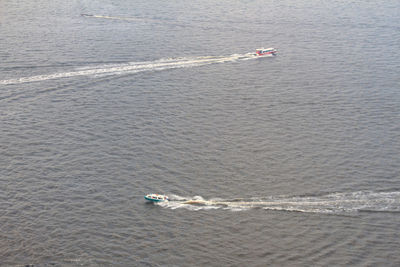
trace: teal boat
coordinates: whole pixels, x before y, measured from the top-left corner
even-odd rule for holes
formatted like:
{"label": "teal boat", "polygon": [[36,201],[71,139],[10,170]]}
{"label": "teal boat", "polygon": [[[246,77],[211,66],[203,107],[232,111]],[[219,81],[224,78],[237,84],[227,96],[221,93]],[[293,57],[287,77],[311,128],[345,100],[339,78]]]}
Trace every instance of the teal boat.
{"label": "teal boat", "polygon": [[149,195],[145,195],[144,198],[149,201],[154,202],[160,202],[167,201],[169,200],[168,196],[157,194],[147,194]]}

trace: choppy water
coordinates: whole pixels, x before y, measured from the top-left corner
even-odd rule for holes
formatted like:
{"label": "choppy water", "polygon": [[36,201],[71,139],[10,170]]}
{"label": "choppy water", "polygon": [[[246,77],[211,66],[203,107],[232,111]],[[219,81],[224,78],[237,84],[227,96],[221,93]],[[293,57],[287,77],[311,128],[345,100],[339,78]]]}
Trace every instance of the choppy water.
{"label": "choppy water", "polygon": [[[399,1],[386,1],[378,5],[370,1],[202,1],[198,2],[176,1],[16,1],[2,0],[0,7],[0,266],[179,266],[398,266],[400,262],[400,74],[400,42]],[[171,201],[157,204],[145,203],[143,195],[153,193],[169,194]],[[261,46],[279,48],[277,57],[256,58],[252,53]]]}

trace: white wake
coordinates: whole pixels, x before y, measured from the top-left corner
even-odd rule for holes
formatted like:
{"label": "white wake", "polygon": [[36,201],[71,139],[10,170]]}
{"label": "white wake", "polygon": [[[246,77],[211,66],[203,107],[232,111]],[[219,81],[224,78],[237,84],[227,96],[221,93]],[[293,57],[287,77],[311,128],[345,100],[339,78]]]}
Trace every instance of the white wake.
{"label": "white wake", "polygon": [[338,213],[371,212],[400,212],[400,192],[381,192],[359,191],[360,192],[336,193],[319,196],[309,196],[287,197],[283,196],[271,197],[264,197],[225,199],[205,199],[201,196],[187,197],[172,195],[169,202],[158,203],[158,205],[168,208],[173,209],[183,208],[196,211],[197,210],[222,209],[237,211],[252,209],[274,210],[285,211],[309,212],[316,213]]}
{"label": "white wake", "polygon": [[194,67],[220,63],[232,62],[240,60],[245,60],[259,58],[250,52],[246,54],[235,54],[227,56],[186,57],[178,58],[169,58],[152,61],[138,62],[133,62],[118,64],[111,64],[96,66],[91,66],[76,68],[70,71],[39,75],[15,78],[4,80],[0,80],[1,85],[19,84],[26,83],[36,82],[81,76],[94,76],[92,77],[115,75],[123,75],[149,71],[158,71],[172,69]]}

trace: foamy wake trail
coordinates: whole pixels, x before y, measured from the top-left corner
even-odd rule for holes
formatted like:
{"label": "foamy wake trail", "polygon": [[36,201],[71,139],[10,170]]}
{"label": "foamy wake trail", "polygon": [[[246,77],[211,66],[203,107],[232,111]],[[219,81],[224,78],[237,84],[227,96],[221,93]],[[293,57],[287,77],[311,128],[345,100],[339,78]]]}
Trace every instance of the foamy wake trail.
{"label": "foamy wake trail", "polygon": [[154,21],[159,22],[160,20],[148,18],[138,17],[127,17],[113,16],[99,15],[85,14],[81,14],[81,16],[88,18],[106,19],[113,20],[129,21],[142,22],[150,22]]}
{"label": "foamy wake trail", "polygon": [[81,14],[83,17],[94,18],[108,19],[117,20],[131,20],[133,21],[144,20],[139,18],[133,17],[125,17],[113,16],[99,15],[85,14]]}
{"label": "foamy wake trail", "polygon": [[144,62],[132,62],[121,64],[113,64],[97,66],[90,66],[77,68],[71,71],[25,77],[16,78],[4,80],[0,80],[0,84],[5,85],[27,83],[74,77],[81,76],[90,76],[94,77],[116,75],[123,75],[149,71],[158,71],[172,69],[193,67],[219,63],[221,63],[257,58],[257,57],[250,53],[246,54],[235,54],[228,56],[191,57],[175,58],[170,58]]}
{"label": "foamy wake trail", "polygon": [[359,191],[360,192],[341,193],[337,193],[320,196],[279,197],[266,197],[242,199],[238,198],[232,199],[205,199],[200,196],[190,197],[172,196],[170,201],[157,204],[171,209],[185,208],[191,210],[224,209],[238,211],[252,209],[277,210],[286,211],[308,212],[319,213],[349,213],[366,211],[367,212],[400,212],[400,192],[381,192]]}

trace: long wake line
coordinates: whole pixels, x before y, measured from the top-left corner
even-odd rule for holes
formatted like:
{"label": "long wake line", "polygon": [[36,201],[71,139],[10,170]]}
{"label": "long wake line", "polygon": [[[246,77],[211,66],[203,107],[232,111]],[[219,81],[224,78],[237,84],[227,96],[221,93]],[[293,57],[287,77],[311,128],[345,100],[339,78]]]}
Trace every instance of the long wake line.
{"label": "long wake line", "polygon": [[106,65],[76,69],[71,71],[40,75],[16,78],[4,80],[0,80],[0,84],[5,85],[18,84],[36,82],[66,78],[81,76],[104,76],[130,74],[148,71],[157,71],[169,69],[184,68],[200,66],[219,63],[231,62],[241,60],[245,60],[258,58],[251,53],[246,54],[235,54],[228,56],[189,57],[164,59],[145,62],[133,62],[121,64]]}
{"label": "long wake line", "polygon": [[198,210],[223,209],[238,211],[252,209],[274,210],[319,213],[331,213],[336,214],[360,212],[366,211],[371,212],[385,212],[400,213],[400,192],[380,192],[358,191],[360,192],[337,193],[320,196],[283,197],[262,197],[243,199],[238,198],[234,199],[205,199],[200,196],[191,197],[171,196],[170,201],[157,203],[159,205],[170,209],[184,208],[195,211]]}

